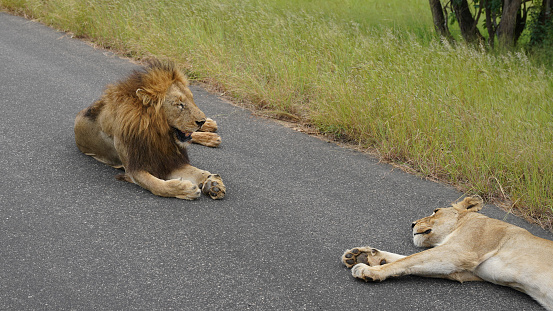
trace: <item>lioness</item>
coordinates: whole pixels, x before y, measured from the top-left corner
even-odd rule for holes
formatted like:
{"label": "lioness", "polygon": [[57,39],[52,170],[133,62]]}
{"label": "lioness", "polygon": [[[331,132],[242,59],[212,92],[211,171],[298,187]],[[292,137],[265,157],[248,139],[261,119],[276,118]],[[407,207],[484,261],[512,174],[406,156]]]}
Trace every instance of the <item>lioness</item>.
{"label": "lioness", "polygon": [[156,195],[191,200],[199,197],[202,192],[214,199],[220,199],[224,197],[226,189],[220,176],[190,165],[186,147],[190,142],[194,142],[214,147],[220,143],[220,137],[212,132],[217,130],[216,122],[206,118],[204,114],[195,104],[185,76],[173,63],[153,60],[142,70],[137,70],[124,80],[107,86],[101,98],[85,109],[79,112],[75,120],[75,139],[79,150],[101,162],[116,168],[124,168],[125,174],[117,175],[118,179],[136,183]]}
{"label": "lioness", "polygon": [[533,235],[526,230],[499,220],[490,218],[476,212],[482,209],[483,203],[481,197],[469,197],[447,208],[436,209],[432,215],[413,222],[412,231],[414,244],[419,247],[433,247],[433,248],[408,256],[382,251],[369,247],[359,247],[348,250],[342,255],[342,262],[349,268],[353,267],[352,276],[367,281],[382,281],[389,277],[408,275],[443,278],[460,281],[488,281],[500,285],[509,286],[526,293],[535,299],[548,310],[553,310],[553,242]]}

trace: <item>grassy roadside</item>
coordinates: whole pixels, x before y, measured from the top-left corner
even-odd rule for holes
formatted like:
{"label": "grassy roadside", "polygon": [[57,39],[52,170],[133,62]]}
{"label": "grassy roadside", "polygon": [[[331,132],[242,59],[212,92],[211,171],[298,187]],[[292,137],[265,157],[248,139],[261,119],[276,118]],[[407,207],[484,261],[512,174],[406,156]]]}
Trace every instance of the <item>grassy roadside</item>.
{"label": "grassy roadside", "polygon": [[247,102],[273,116],[311,124],[321,131],[375,150],[385,160],[409,167],[425,176],[442,180],[457,186],[462,190],[502,201],[510,208],[548,228],[553,229],[553,72],[535,65],[522,53],[492,55],[480,49],[463,46],[451,47],[432,38],[431,17],[426,3],[409,5],[406,11],[404,2],[394,0],[385,3],[374,1],[318,1],[252,0],[237,2],[228,0],[180,1],[153,2],[144,0],[103,1],[99,0],[0,0],[0,5],[9,10],[28,15],[52,26],[90,38],[100,45],[117,49],[135,57],[151,55],[171,58],[185,65],[191,77],[214,84],[236,100]]}

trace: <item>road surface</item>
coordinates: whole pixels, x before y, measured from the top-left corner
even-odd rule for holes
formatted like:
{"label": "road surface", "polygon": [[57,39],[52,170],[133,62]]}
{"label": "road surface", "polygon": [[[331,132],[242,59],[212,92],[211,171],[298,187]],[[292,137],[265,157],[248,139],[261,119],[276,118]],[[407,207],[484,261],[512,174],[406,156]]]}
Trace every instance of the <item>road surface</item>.
{"label": "road surface", "polygon": [[[531,298],[512,289],[485,283],[458,283],[446,280],[406,277],[378,283],[356,281],[338,259],[346,248],[365,245],[405,254],[417,252],[410,239],[410,223],[461,197],[455,189],[406,174],[363,153],[342,148],[253,115],[196,86],[191,87],[198,105],[209,116],[218,121],[223,142],[217,149],[194,145],[189,148],[191,161],[196,166],[221,175],[227,187],[225,200],[214,201],[206,197],[191,201],[157,197],[135,185],[118,181],[114,177],[118,171],[80,153],[73,142],[73,121],[76,114],[99,97],[105,85],[127,75],[137,65],[32,21],[0,13],[0,125],[2,129],[0,167],[2,181],[0,219],[0,310],[355,310],[367,308],[378,310],[543,310]],[[505,213],[493,206],[486,206],[484,213],[522,226],[540,236],[552,239],[551,234]]]}

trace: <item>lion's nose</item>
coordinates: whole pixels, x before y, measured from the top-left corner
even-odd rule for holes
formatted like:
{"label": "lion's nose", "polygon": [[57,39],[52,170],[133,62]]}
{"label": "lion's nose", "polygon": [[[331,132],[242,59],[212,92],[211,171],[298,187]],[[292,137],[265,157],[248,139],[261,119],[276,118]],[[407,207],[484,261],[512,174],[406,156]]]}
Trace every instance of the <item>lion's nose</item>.
{"label": "lion's nose", "polygon": [[413,229],[416,224],[416,222],[413,222],[411,226]]}
{"label": "lion's nose", "polygon": [[206,121],[207,120],[203,120],[199,121],[196,121],[196,123],[199,127],[203,126],[203,125]]}

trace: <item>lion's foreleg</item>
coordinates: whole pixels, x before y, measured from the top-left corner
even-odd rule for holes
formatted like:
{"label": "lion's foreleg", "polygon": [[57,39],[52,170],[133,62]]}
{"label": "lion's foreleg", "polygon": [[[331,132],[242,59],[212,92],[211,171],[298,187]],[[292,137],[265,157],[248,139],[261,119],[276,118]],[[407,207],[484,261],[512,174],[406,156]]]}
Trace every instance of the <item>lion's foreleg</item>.
{"label": "lion's foreleg", "polygon": [[415,275],[427,277],[445,278],[463,281],[477,280],[478,278],[468,271],[463,269],[463,260],[451,255],[456,253],[455,250],[450,250],[446,248],[438,247],[411,255],[388,264],[376,266],[369,266],[363,263],[356,264],[351,271],[354,277],[372,281],[382,281],[390,277],[396,277],[406,275]]}
{"label": "lion's foreleg", "polygon": [[197,144],[203,145],[209,147],[218,147],[221,143],[221,137],[214,132],[217,132],[217,123],[213,119],[207,118],[202,126],[197,132],[192,133],[192,139],[190,142]]}
{"label": "lion's foreleg", "polygon": [[207,171],[199,169],[190,165],[184,165],[184,166],[174,171],[169,175],[168,179],[178,179],[187,180],[194,184],[198,186],[204,194],[209,195],[213,199],[221,199],[225,196],[226,192],[226,188],[220,176],[216,174],[213,174]]}
{"label": "lion's foreleg", "polygon": [[166,197],[174,197],[182,199],[191,200],[198,198],[201,194],[200,188],[194,183],[189,180],[178,179],[162,180],[145,171],[131,172],[127,172],[125,178],[130,178],[132,182],[133,182],[150,191],[156,195]]}
{"label": "lion's foreleg", "polygon": [[191,134],[191,142],[194,143],[199,144],[210,147],[217,147],[221,144],[221,139],[219,135],[214,133],[218,130],[217,124],[213,119],[207,118],[205,122],[198,131]]}
{"label": "lion's foreleg", "polygon": [[216,132],[218,128],[216,121],[210,118],[206,118],[206,120],[199,130],[201,132]]}
{"label": "lion's foreleg", "polygon": [[359,263],[363,263],[372,266],[382,265],[393,262],[406,257],[406,256],[389,252],[382,251],[374,248],[368,247],[357,247],[345,251],[341,259],[343,264],[350,268]]}
{"label": "lion's foreleg", "polygon": [[221,139],[219,135],[215,133],[205,132],[193,132],[191,135],[191,142],[209,147],[217,147],[221,144]]}

